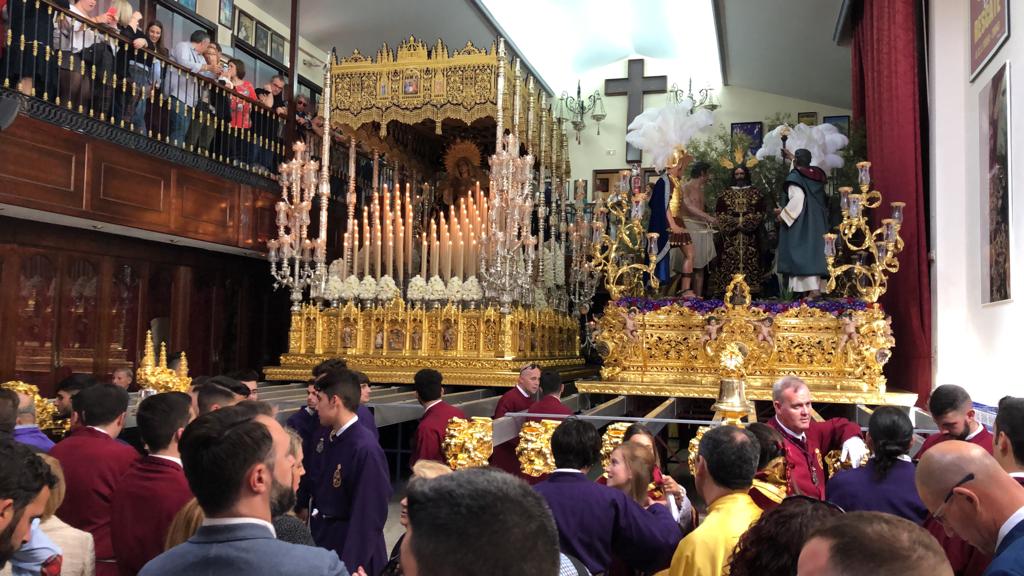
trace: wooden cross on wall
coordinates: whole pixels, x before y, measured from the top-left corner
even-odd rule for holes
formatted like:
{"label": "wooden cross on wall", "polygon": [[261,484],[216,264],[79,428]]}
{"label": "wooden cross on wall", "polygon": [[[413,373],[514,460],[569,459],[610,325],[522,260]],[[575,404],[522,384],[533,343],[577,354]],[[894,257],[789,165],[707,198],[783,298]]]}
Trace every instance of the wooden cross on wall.
{"label": "wooden cross on wall", "polygon": [[[606,79],[605,90],[605,96],[619,96],[624,95],[628,97],[627,120],[626,127],[643,111],[643,97],[647,94],[667,93],[667,76],[644,77],[644,59],[630,59],[628,63],[628,72],[626,78]],[[627,143],[626,163],[642,162],[642,151]]]}

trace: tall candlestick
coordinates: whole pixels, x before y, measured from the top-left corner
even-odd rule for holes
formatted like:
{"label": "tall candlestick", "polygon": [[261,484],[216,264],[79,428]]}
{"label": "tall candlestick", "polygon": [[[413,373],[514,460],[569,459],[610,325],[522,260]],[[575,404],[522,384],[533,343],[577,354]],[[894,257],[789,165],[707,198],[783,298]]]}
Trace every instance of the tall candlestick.
{"label": "tall candlestick", "polygon": [[404,227],[400,217],[396,226],[397,234],[396,250],[397,252],[396,259],[396,267],[399,287],[401,286],[405,276],[406,262],[404,254],[405,241],[404,236]]}
{"label": "tall candlestick", "polygon": [[420,257],[421,258],[420,267],[420,276],[425,279],[427,279],[427,271],[428,251],[427,238],[426,234],[423,234],[422,237]]}
{"label": "tall candlestick", "polygon": [[449,239],[447,243],[445,263],[446,270],[445,271],[445,277],[446,281],[450,280],[452,272],[451,262],[452,252],[452,241]]}
{"label": "tall candlestick", "polygon": [[439,260],[438,256],[440,251],[439,242],[437,238],[432,236],[432,245],[430,262],[431,268],[431,277],[439,275]]}
{"label": "tall candlestick", "polygon": [[410,277],[412,273],[412,254],[413,224],[412,205],[409,185],[407,182],[405,197],[405,216],[404,221],[406,228],[405,232],[406,246],[406,256],[407,260],[406,265]]}
{"label": "tall candlestick", "polygon": [[[386,260],[386,273],[388,276],[392,276],[393,269],[392,271],[393,260],[389,257]],[[393,240],[389,235],[387,238],[387,252],[389,255],[393,253]]]}
{"label": "tall candlestick", "polygon": [[364,254],[363,257],[363,272],[364,276],[370,276],[370,266],[369,261],[370,249],[369,240],[370,236],[369,217],[369,211],[368,207],[364,206],[363,223],[363,237],[362,241]]}

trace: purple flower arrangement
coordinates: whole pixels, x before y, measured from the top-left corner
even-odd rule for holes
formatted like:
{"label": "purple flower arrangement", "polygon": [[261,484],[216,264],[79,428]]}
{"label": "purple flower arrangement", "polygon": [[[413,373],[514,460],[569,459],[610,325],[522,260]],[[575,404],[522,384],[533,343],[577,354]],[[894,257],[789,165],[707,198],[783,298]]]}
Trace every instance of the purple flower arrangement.
{"label": "purple flower arrangement", "polygon": [[[791,309],[798,308],[802,305],[838,316],[844,312],[863,310],[869,306],[865,301],[850,298],[804,301],[754,300],[750,307],[762,310],[771,315],[776,315]],[[675,305],[689,309],[698,314],[706,315],[723,306],[724,302],[720,299],[678,298],[669,298],[655,299],[640,297],[623,297],[616,302],[618,306],[628,308],[635,308],[644,313],[657,311],[662,308]]]}

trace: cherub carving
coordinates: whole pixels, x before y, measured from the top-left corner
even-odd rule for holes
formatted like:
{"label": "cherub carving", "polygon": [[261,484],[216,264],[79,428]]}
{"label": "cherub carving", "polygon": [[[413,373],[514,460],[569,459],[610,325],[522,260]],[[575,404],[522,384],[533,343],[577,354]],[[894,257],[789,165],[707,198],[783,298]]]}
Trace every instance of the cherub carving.
{"label": "cherub carving", "polygon": [[706,325],[704,329],[704,333],[701,340],[702,343],[707,343],[716,340],[718,337],[721,326],[720,322],[716,316],[709,316],[706,320]]}
{"label": "cherub carving", "polygon": [[848,310],[839,315],[840,325],[840,329],[841,333],[837,349],[842,350],[848,347],[852,349],[860,344],[860,336],[857,330],[858,326],[857,321],[852,311]]}
{"label": "cherub carving", "polygon": [[757,333],[757,341],[760,342],[770,343],[774,340],[773,327],[774,320],[771,316],[767,316],[755,325]]}
{"label": "cherub carving", "polygon": [[629,310],[625,318],[625,332],[629,339],[636,340],[637,336],[637,327],[636,316],[639,310],[635,307],[629,308]]}

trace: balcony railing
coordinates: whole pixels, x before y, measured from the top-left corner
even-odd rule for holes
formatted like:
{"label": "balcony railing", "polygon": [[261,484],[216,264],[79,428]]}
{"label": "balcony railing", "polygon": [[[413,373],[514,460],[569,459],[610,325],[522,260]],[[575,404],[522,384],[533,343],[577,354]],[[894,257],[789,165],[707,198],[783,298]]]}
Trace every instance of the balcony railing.
{"label": "balcony railing", "polygon": [[[77,116],[83,125],[113,127],[120,143],[131,146],[139,137],[151,148],[175,153],[177,159],[187,158],[182,152],[259,176],[273,176],[287,151],[284,142],[285,118],[268,105],[273,98],[258,98],[250,83],[232,82],[227,69],[199,70],[208,63],[190,44],[158,50],[146,40],[145,22],[135,22],[136,28],[116,25],[116,15],[83,15],[75,10],[65,10],[47,0],[8,0],[0,53],[0,76],[4,90],[24,94],[30,110],[42,115]],[[247,83],[252,95],[239,93]]]}

